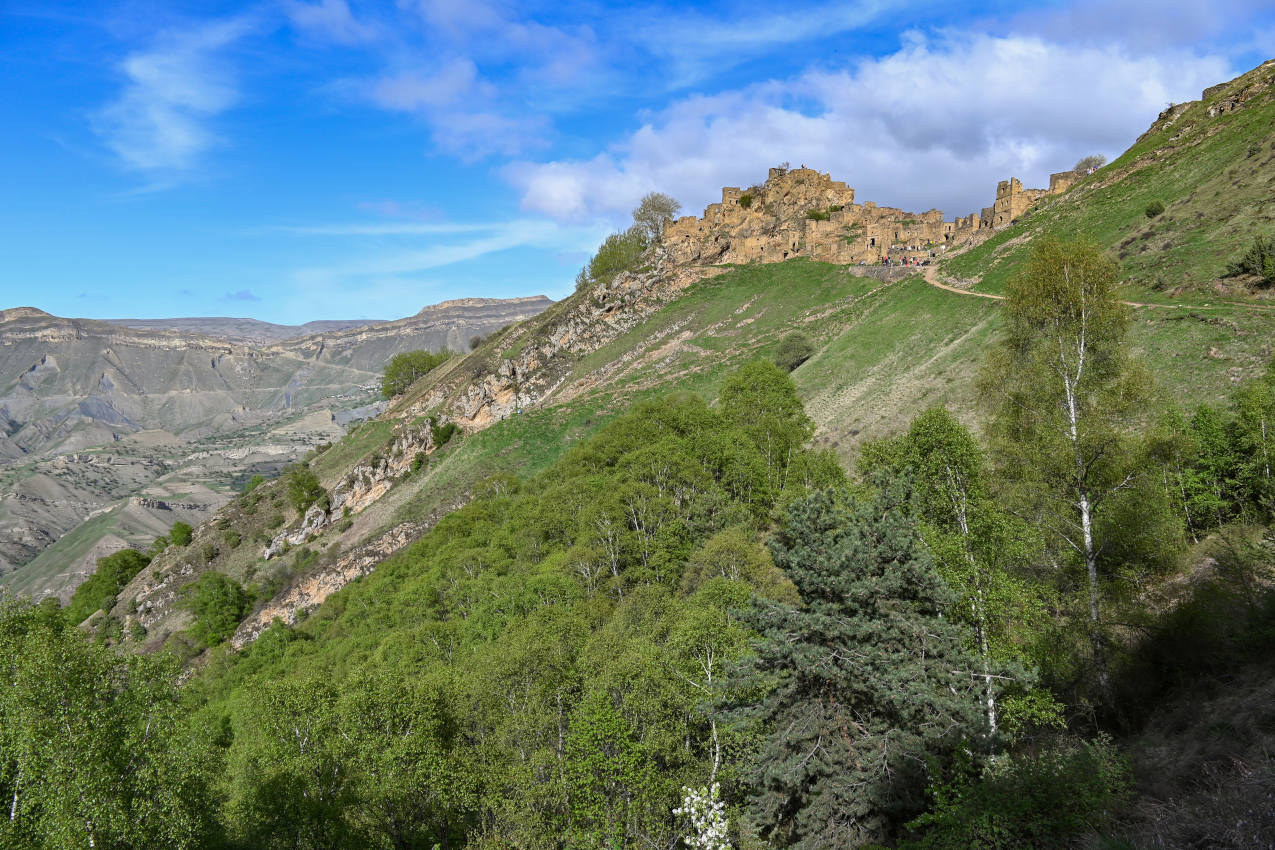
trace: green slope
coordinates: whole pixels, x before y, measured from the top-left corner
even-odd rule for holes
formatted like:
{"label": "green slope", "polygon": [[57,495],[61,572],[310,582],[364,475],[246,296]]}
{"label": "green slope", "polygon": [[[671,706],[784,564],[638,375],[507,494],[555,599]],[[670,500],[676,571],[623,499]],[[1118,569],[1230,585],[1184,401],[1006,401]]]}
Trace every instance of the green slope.
{"label": "green slope", "polygon": [[[1256,234],[1275,234],[1275,83],[1275,64],[1269,63],[1213,91],[1203,100],[1172,109],[1120,157],[1061,196],[1044,201],[1018,223],[943,265],[945,274],[978,282],[978,289],[997,292],[1026,257],[1032,240],[1042,235],[1093,238],[1117,260],[1131,298],[1144,301],[1180,294],[1188,300],[1199,300],[1199,293],[1216,294],[1215,286],[1227,265],[1247,249]],[[1165,204],[1164,213],[1149,219],[1145,210],[1154,200]],[[1237,111],[1217,112],[1238,98],[1247,98]]]}

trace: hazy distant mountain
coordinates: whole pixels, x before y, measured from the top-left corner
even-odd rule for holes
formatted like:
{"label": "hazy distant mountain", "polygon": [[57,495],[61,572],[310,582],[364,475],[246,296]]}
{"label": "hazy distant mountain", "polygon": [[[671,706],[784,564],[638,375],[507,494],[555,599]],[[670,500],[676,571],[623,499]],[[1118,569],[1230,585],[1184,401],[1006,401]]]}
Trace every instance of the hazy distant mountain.
{"label": "hazy distant mountain", "polygon": [[188,317],[161,319],[117,319],[105,320],[111,324],[137,329],[172,330],[215,337],[231,342],[251,344],[268,344],[324,332],[336,331],[383,323],[385,320],[318,320],[299,325],[281,325],[250,318],[216,317]]}
{"label": "hazy distant mountain", "polygon": [[467,351],[471,340],[540,313],[554,302],[539,296],[514,299],[462,299],[428,307],[414,316],[394,321],[313,322],[291,328],[250,319],[198,318],[113,322],[60,318],[30,307],[0,310],[0,576],[47,553],[50,573],[25,589],[35,593],[70,588],[101,552],[97,542],[111,537],[115,546],[145,542],[190,503],[207,512],[221,503],[235,478],[251,471],[269,471],[295,459],[316,444],[338,437],[352,418],[343,411],[375,403],[382,369],[391,356],[414,349]]}

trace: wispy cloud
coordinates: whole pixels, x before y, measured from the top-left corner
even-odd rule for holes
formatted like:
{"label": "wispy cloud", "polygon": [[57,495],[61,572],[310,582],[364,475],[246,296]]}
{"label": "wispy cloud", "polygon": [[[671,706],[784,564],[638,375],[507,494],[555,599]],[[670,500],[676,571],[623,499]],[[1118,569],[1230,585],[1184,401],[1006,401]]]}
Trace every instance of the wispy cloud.
{"label": "wispy cloud", "polygon": [[661,58],[671,71],[666,76],[667,88],[678,88],[694,84],[744,62],[755,59],[777,49],[805,42],[820,40],[866,26],[888,13],[898,13],[901,7],[916,4],[871,0],[852,3],[840,2],[788,8],[783,11],[754,10],[728,18],[693,11],[671,14],[635,14],[632,20],[634,41],[651,54]]}
{"label": "wispy cloud", "polygon": [[468,233],[475,234],[474,238],[459,241],[427,240],[401,240],[396,246],[378,242],[348,259],[322,266],[312,266],[298,270],[295,275],[298,281],[306,285],[352,279],[404,277],[521,247],[532,247],[563,252],[580,252],[595,247],[607,231],[605,224],[595,222],[581,225],[569,226],[546,220],[518,219],[513,221],[471,225],[339,226],[303,229],[295,232],[301,235],[331,235],[355,237],[400,236],[438,237]]}
{"label": "wispy cloud", "polygon": [[380,34],[375,26],[356,20],[345,0],[323,0],[313,3],[299,2],[295,0],[285,0],[284,10],[294,28],[308,37],[341,45],[353,45],[366,43],[376,40]]}
{"label": "wispy cloud", "polygon": [[163,35],[148,49],[129,54],[119,66],[126,82],[119,96],[94,115],[94,130],[125,167],[152,174],[172,174],[187,171],[201,154],[217,142],[217,136],[206,123],[236,103],[239,97],[234,74],[220,53],[254,28],[250,18],[237,18]]}
{"label": "wispy cloud", "polygon": [[386,109],[409,112],[423,112],[453,105],[463,97],[481,94],[487,96],[492,90],[489,85],[480,92],[477,68],[468,58],[456,58],[430,71],[420,70],[397,72],[372,81],[367,87],[368,95],[373,103]]}
{"label": "wispy cloud", "polygon": [[488,232],[502,228],[500,224],[434,223],[395,222],[379,224],[333,224],[302,226],[279,225],[266,228],[271,231],[301,235],[328,236],[373,236],[396,235],[431,235]]}
{"label": "wispy cloud", "polygon": [[399,219],[409,219],[419,221],[427,221],[439,219],[443,216],[443,212],[438,208],[416,201],[404,201],[388,199],[373,201],[365,201],[357,204],[357,208],[363,211],[375,213],[388,218]]}
{"label": "wispy cloud", "polygon": [[253,292],[245,289],[232,292],[228,291],[218,300],[225,302],[259,302],[263,299]]}

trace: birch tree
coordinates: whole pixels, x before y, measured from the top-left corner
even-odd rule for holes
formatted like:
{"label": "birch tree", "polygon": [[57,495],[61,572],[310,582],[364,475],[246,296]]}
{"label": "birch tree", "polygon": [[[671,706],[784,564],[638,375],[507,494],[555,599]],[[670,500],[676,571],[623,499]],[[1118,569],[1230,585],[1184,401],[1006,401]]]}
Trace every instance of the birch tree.
{"label": "birch tree", "polygon": [[1262,508],[1268,511],[1275,511],[1275,400],[1275,364],[1262,377],[1248,383],[1236,393],[1234,405],[1238,448],[1241,456],[1240,473],[1252,499]]}
{"label": "birch tree", "polygon": [[1117,269],[1092,242],[1039,241],[1024,269],[1007,286],[1001,343],[990,353],[981,382],[983,393],[996,410],[991,429],[1001,470],[1020,509],[1083,565],[1087,595],[1088,631],[1101,688],[1109,691],[1103,636],[1103,555],[1120,529],[1108,523],[1120,493],[1132,489],[1140,472],[1133,433],[1147,407],[1148,384],[1143,372],[1129,359],[1124,342],[1131,315],[1117,297]]}
{"label": "birch tree", "polygon": [[0,599],[0,795],[5,805],[0,820],[0,848],[84,848],[151,847],[191,848],[208,845],[212,838],[212,799],[207,782],[213,762],[209,752],[183,724],[173,669],[162,659],[123,658],[108,648],[90,643],[80,631],[65,624],[55,610],[28,607]]}

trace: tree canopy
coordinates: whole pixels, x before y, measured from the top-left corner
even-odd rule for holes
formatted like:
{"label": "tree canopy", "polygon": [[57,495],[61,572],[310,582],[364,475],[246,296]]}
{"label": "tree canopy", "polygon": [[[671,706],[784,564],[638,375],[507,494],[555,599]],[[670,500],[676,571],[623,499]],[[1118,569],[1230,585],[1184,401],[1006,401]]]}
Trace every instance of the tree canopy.
{"label": "tree canopy", "polygon": [[633,211],[634,225],[641,228],[649,242],[655,242],[661,237],[667,224],[674,219],[681,207],[680,203],[669,195],[658,192],[648,192]]}
{"label": "tree canopy", "polygon": [[398,354],[391,358],[384,370],[381,389],[384,398],[392,398],[402,394],[417,380],[427,374],[452,356],[449,351],[432,352],[425,350],[415,350]]}

